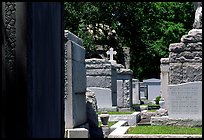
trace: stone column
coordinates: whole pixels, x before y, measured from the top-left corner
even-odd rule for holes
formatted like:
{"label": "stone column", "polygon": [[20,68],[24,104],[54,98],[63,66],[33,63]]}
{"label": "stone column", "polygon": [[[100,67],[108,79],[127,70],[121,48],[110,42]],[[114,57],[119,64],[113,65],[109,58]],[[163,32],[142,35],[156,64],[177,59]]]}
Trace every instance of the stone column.
{"label": "stone column", "polygon": [[[69,40],[65,45],[65,50],[66,54],[65,59],[67,60],[65,72],[66,71],[65,77],[66,75],[65,84],[66,82],[65,93],[66,93],[65,100],[65,127],[66,129],[70,129],[78,127],[87,123],[86,106],[86,94],[85,96],[86,90],[86,79],[85,58],[85,48],[79,44],[83,44],[82,43],[81,41],[78,45],[77,42],[78,41],[74,41],[74,37],[72,39],[68,38]],[[75,40],[81,40],[76,37],[76,39]]]}
{"label": "stone column", "polygon": [[132,83],[133,88],[132,91],[133,89],[132,94],[132,98],[133,104],[140,104],[139,95],[139,80],[137,79],[132,79],[132,81],[133,85]]}
{"label": "stone column", "polygon": [[161,97],[164,98],[165,103],[164,108],[167,109],[168,107],[167,99],[168,97],[167,91],[168,87],[168,83],[169,69],[169,58],[161,58],[160,62],[161,62],[160,68],[161,72],[161,88],[160,93],[161,91]]}
{"label": "stone column", "polygon": [[126,109],[130,109],[130,108],[132,105],[132,74],[133,74],[132,70],[128,69],[126,69],[122,68],[120,64],[116,66],[118,70],[117,71],[117,106],[120,108],[122,108],[126,110]]}

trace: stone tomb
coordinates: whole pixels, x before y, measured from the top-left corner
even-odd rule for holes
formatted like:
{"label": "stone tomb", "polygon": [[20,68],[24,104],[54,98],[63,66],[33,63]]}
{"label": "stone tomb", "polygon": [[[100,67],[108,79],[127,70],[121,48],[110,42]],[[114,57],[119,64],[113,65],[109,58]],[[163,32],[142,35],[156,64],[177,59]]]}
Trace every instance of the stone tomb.
{"label": "stone tomb", "polygon": [[143,80],[143,83],[148,86],[148,97],[147,95],[148,99],[148,100],[152,100],[156,99],[157,96],[160,96],[160,79],[150,78],[152,79],[149,79]]}
{"label": "stone tomb", "polygon": [[168,88],[168,95],[169,111],[168,109],[169,117],[172,118],[186,118],[197,119],[201,119],[202,121],[202,82],[200,81],[196,82],[191,82],[182,84],[174,85],[169,85]]}
{"label": "stone tomb", "polygon": [[130,107],[132,104],[132,74],[133,74],[132,70],[128,69],[124,69],[120,64],[115,64],[117,68],[117,107],[120,108],[130,108]]}
{"label": "stone tomb", "polygon": [[169,85],[168,88],[168,116],[156,117],[151,117],[151,122],[150,120],[151,125],[167,125],[178,126],[197,127],[202,127],[202,81],[195,81],[197,82],[192,82],[175,85]]}
{"label": "stone tomb", "polygon": [[[85,49],[79,44],[83,44],[82,43],[79,38],[77,40],[77,37],[71,34],[71,36],[68,41],[65,45],[65,96],[65,127],[66,129],[70,129],[78,127],[87,122],[86,107],[86,80],[85,59]],[[68,37],[70,36],[69,34]]]}
{"label": "stone tomb", "polygon": [[94,92],[96,97],[97,103],[98,108],[111,108],[112,106],[112,99],[111,94],[112,94],[110,89],[108,88],[93,87],[89,87],[88,89]]}
{"label": "stone tomb", "polygon": [[[162,78],[162,93],[167,99],[167,107],[169,116],[164,118],[160,117],[161,118],[151,118],[151,125],[169,125],[192,126],[202,126],[202,88],[201,90],[202,84],[202,26],[199,25],[202,22],[198,22],[198,24],[194,22],[193,28],[198,28],[194,26],[200,26],[199,29],[193,29],[189,31],[187,35],[183,35],[180,40],[180,43],[176,43],[170,44],[169,49],[169,56],[166,62],[164,70],[165,74],[164,73],[165,78]],[[168,85],[167,96],[166,95],[166,84],[171,84]],[[202,14],[202,7],[200,7],[201,12]]]}
{"label": "stone tomb", "polygon": [[173,43],[169,45],[169,84],[178,84],[197,81],[202,81],[202,29],[193,29],[189,31],[187,35],[183,35],[180,40],[182,41],[179,43]]}
{"label": "stone tomb", "polygon": [[[117,86],[116,77],[117,79],[116,67],[113,65],[112,65],[110,61],[103,59],[91,58],[93,59],[87,59],[85,60],[86,64],[86,69],[87,87],[91,90],[93,90],[96,96],[98,108],[100,110],[104,108],[105,109],[107,109],[107,107],[110,109],[115,109],[115,108],[117,105]],[[105,95],[110,98],[106,100],[107,105],[103,103],[105,102],[104,98],[107,98],[103,96]]]}

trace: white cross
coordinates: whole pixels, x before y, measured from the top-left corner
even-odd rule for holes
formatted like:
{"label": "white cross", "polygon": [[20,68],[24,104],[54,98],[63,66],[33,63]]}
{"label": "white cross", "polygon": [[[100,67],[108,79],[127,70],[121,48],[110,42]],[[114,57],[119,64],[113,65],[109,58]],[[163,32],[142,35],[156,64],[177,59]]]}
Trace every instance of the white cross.
{"label": "white cross", "polygon": [[113,55],[116,55],[118,53],[115,51],[113,51],[113,48],[110,48],[110,50],[106,52],[108,56],[109,54],[110,56],[110,61],[113,61]]}

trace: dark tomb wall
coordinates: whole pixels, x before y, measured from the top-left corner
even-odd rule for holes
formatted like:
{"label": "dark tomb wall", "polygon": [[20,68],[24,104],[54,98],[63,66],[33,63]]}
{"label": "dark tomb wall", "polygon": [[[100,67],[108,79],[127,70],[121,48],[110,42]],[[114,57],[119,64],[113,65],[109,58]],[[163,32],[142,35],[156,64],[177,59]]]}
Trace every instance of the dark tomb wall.
{"label": "dark tomb wall", "polygon": [[64,44],[63,9],[63,3],[57,2],[2,2],[2,9],[3,22],[2,27],[4,40],[2,46],[2,64],[5,63],[5,67],[2,67],[4,79],[2,79],[3,93],[2,91],[3,103],[4,101],[3,107],[4,115],[2,119],[4,123],[2,126],[2,136],[7,137],[29,137],[52,138],[59,138],[64,136],[64,84],[63,80],[64,72]]}

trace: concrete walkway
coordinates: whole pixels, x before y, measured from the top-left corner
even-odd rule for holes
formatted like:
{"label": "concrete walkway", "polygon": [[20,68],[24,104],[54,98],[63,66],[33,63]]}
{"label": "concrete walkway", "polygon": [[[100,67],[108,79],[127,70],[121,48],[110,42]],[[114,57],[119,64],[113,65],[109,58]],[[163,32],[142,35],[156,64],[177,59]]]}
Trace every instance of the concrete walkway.
{"label": "concrete walkway", "polygon": [[[140,116],[140,112],[135,112],[131,114],[110,114],[109,116],[109,120],[108,121],[110,122],[117,121],[115,122],[120,121],[127,121],[128,123],[128,125],[132,126],[133,125],[137,125],[135,124],[139,122],[141,117]],[[98,119],[100,123],[101,121],[100,117],[99,116]]]}

